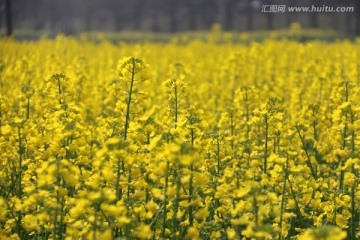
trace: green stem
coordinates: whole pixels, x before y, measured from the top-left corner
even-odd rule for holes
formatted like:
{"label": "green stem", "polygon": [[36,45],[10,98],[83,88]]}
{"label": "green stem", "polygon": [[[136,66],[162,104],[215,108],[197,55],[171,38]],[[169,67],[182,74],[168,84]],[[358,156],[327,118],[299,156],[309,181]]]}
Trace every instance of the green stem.
{"label": "green stem", "polygon": [[266,175],[267,167],[267,163],[268,147],[268,117],[266,114],[265,119],[265,139],[264,156],[264,164],[263,169],[264,167],[264,172]]}
{"label": "green stem", "polygon": [[246,131],[245,135],[246,139],[245,146],[245,151],[246,153],[250,153],[250,141],[249,137],[250,131],[250,125],[248,123],[250,119],[250,113],[248,101],[249,101],[248,96],[248,87],[244,87],[245,89],[245,94],[244,98],[245,102],[245,113],[246,123],[245,121],[246,127]]}
{"label": "green stem", "polygon": [[221,166],[220,161],[220,142],[218,136],[217,138],[217,160],[218,174],[220,175]]}
{"label": "green stem", "polygon": [[101,208],[99,208],[100,213],[101,213],[108,223],[109,226],[113,225],[112,224],[112,220],[109,219],[109,218]]}
{"label": "green stem", "polygon": [[[340,176],[339,191],[342,192],[343,192],[344,184],[344,178],[345,172],[342,167],[344,166],[344,159],[342,157],[338,157],[338,158],[340,161],[341,168],[340,172]],[[345,126],[344,126],[342,138],[343,140],[342,149],[345,149],[346,145],[347,131],[347,114],[345,115],[346,119]]]}
{"label": "green stem", "polygon": [[[60,197],[59,190],[61,181],[60,172],[60,159],[58,156],[56,159],[56,179],[57,177],[56,184],[57,188],[58,188],[56,192],[56,202],[57,204],[55,208],[54,221],[53,234],[53,238],[56,239],[56,231],[58,227],[57,220],[59,208]],[[59,231],[59,237],[61,240],[61,231]],[[59,229],[61,229],[61,226],[59,226]],[[61,207],[61,204],[60,205]]]}
{"label": "green stem", "polygon": [[192,226],[193,226],[193,207],[192,203],[193,195],[193,164],[190,165],[191,176],[190,174],[189,189],[189,201],[188,199],[189,205],[189,225]]}
{"label": "green stem", "polygon": [[[149,176],[149,174],[145,172],[145,181],[146,185],[145,190],[145,198],[144,200],[145,204],[149,202],[150,200],[150,198],[149,187],[148,187],[150,183]],[[147,225],[150,221],[150,219],[146,219],[145,222]],[[145,167],[144,168],[145,170]]]}
{"label": "green stem", "polygon": [[307,158],[307,164],[310,169],[311,173],[315,180],[316,178],[317,180],[317,175],[315,171],[311,162],[310,156],[308,152],[306,147],[305,142],[304,136],[301,135],[300,130],[297,126],[296,128],[297,132],[302,144],[302,146]]}
{"label": "green stem", "polygon": [[61,82],[59,77],[58,80],[58,92],[60,96],[59,101],[60,104],[62,104],[61,95],[62,94],[61,89]]}
{"label": "green stem", "polygon": [[191,140],[192,146],[194,146],[195,136],[195,134],[194,129],[191,129]]}
{"label": "green stem", "polygon": [[128,181],[127,194],[127,198],[130,199],[130,195],[131,187],[130,185],[131,181],[131,166],[128,171]]}
{"label": "green stem", "polygon": [[[356,225],[357,209],[355,203],[355,195],[356,187],[358,183],[357,181],[354,181],[354,183],[351,190],[351,226],[350,238],[351,240],[355,240],[356,236],[355,234],[356,232]],[[352,131],[351,138],[351,149],[352,157],[355,153],[355,131]],[[354,164],[353,162],[352,166],[351,171],[354,175],[354,176],[358,176],[357,175]],[[354,124],[354,114],[352,110],[351,113],[351,123]]]}
{"label": "green stem", "polygon": [[176,78],[175,80],[175,84],[174,88],[175,100],[174,99],[175,105],[175,114],[174,118],[175,116],[174,122],[175,120],[175,128],[177,128],[178,116],[178,90],[176,82]]}
{"label": "green stem", "polygon": [[312,123],[314,138],[317,142],[318,141],[317,126],[317,120],[316,116],[317,110],[315,108],[319,107],[316,105],[311,104],[310,106],[312,113],[312,115],[314,119]]}
{"label": "green stem", "polygon": [[[190,172],[189,189],[189,200],[188,198],[189,206],[189,225],[192,226],[193,226],[193,208],[192,204],[193,194],[193,178],[194,176],[193,171],[193,167],[194,167],[192,163],[191,164],[189,167]],[[193,128],[191,128],[191,140],[192,146],[194,146],[195,134],[195,132]]]}
{"label": "green stem", "polygon": [[286,185],[286,181],[288,174],[288,155],[287,157],[284,170],[284,177],[283,184],[282,195],[280,211],[280,219],[279,228],[280,226],[279,240],[283,239],[282,238],[282,227],[283,215],[285,199]]}
{"label": "green stem", "polygon": [[304,225],[303,216],[302,216],[298,201],[297,200],[295,196],[295,194],[290,180],[288,175],[287,174],[287,178],[289,185],[291,194],[293,198],[295,203],[296,213],[297,216],[300,221],[302,228]]}
{"label": "green stem", "polygon": [[53,215],[53,226],[54,224],[53,229],[53,239],[56,239],[56,235],[57,221],[57,211],[58,211],[56,206],[54,217]]}
{"label": "green stem", "polygon": [[27,101],[26,114],[26,119],[29,119],[30,117],[30,97],[27,97]]}
{"label": "green stem", "polygon": [[96,238],[97,224],[97,207],[95,207],[94,210],[94,217],[93,230],[92,228],[93,234],[93,240],[94,240],[98,239]]}
{"label": "green stem", "polygon": [[344,164],[345,164],[343,159],[340,157],[338,157],[338,158],[340,162],[341,169],[340,172],[340,177],[339,190],[342,194],[343,193],[344,187],[344,179],[345,171],[343,170]]}
{"label": "green stem", "polygon": [[180,175],[180,173],[176,171],[174,171],[174,177],[176,177],[176,194],[174,204],[174,209],[172,221],[172,232],[173,238],[177,239],[176,238],[176,233],[178,224],[177,215],[179,207],[180,197],[181,181],[179,173]]}
{"label": "green stem", "polygon": [[166,223],[167,217],[167,195],[168,181],[169,162],[167,162],[166,174],[165,179],[164,193],[164,206],[163,215],[162,232],[162,237],[165,238]]}
{"label": "green stem", "polygon": [[18,172],[19,176],[19,185],[18,196],[19,198],[22,197],[22,158],[23,148],[22,144],[21,129],[22,128],[18,127],[19,146],[19,174]]}
{"label": "green stem", "polygon": [[233,152],[234,150],[234,142],[233,138],[235,133],[234,118],[233,114],[234,113],[230,112],[230,124],[231,130],[230,128],[231,132],[231,148]]}
{"label": "green stem", "polygon": [[[150,197],[150,193],[149,192],[148,187],[146,187],[145,192],[145,203],[149,202]],[[149,175],[148,173],[144,173],[146,174],[145,181],[147,184],[147,186],[150,182]]]}
{"label": "green stem", "polygon": [[355,206],[355,193],[357,182],[358,181],[354,181],[354,183],[351,190],[351,219],[350,234],[350,238],[351,240],[355,240],[356,238],[355,231],[356,233],[356,216],[357,210]]}
{"label": "green stem", "polygon": [[115,185],[117,200],[120,200],[122,196],[121,197],[122,193],[122,192],[120,188],[120,184],[121,170],[121,160],[119,157],[117,163],[117,168],[116,181]]}
{"label": "green stem", "polygon": [[131,78],[130,87],[129,89],[127,102],[126,115],[124,129],[124,140],[128,139],[127,138],[127,133],[129,125],[130,117],[130,108],[132,97],[133,88],[134,84],[135,74],[135,68],[136,62],[135,64],[135,59],[132,59],[132,65]]}
{"label": "green stem", "polygon": [[155,215],[150,224],[151,229],[152,228],[156,222],[156,221],[159,216],[165,205],[166,204],[163,204]]}
{"label": "green stem", "polygon": [[63,239],[63,235],[62,234],[64,231],[63,227],[64,217],[64,209],[65,201],[64,197],[61,198],[60,211],[60,216],[59,231],[59,240],[62,240]]}
{"label": "green stem", "polygon": [[255,224],[257,228],[259,224],[258,215],[258,211],[259,209],[257,203],[256,196],[253,196],[253,200],[255,215]]}

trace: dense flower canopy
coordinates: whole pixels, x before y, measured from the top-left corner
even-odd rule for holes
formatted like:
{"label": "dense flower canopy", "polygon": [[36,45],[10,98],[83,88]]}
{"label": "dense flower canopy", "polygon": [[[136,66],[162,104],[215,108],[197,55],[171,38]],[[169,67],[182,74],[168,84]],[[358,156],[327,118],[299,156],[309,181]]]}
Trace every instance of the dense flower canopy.
{"label": "dense flower canopy", "polygon": [[297,235],[301,239],[329,239],[332,235],[340,239],[355,239],[359,237],[359,212],[360,190],[359,180],[360,118],[360,46],[358,42],[345,42],[327,43],[317,42],[301,43],[289,40],[276,41],[272,40],[244,45],[227,42],[219,43],[215,38],[207,42],[179,40],[168,43],[114,44],[106,41],[96,42],[59,36],[54,40],[42,39],[36,42],[19,42],[6,39],[0,41],[0,239],[273,239],[289,239]]}

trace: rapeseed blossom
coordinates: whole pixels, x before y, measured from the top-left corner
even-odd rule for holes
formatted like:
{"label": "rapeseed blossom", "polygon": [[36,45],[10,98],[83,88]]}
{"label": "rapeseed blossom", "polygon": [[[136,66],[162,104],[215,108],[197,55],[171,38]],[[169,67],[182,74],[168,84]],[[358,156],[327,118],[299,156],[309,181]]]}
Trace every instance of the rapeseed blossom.
{"label": "rapeseed blossom", "polygon": [[53,40],[42,39],[37,42],[19,42],[8,39],[0,40],[1,63],[0,78],[0,239],[284,239],[355,239],[359,237],[359,217],[360,186],[359,177],[360,116],[359,95],[360,79],[359,44],[352,42],[323,43],[319,42],[301,43],[297,41],[299,26],[292,25],[293,40],[267,41],[246,45],[221,41],[219,28],[206,42],[197,41],[133,44],[113,44],[106,41],[93,42],[60,36]]}

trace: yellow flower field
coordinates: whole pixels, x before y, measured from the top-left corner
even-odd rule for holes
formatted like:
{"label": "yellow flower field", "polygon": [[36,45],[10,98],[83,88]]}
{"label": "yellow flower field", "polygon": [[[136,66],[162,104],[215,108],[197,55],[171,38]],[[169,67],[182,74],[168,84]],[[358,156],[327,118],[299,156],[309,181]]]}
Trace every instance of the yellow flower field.
{"label": "yellow flower field", "polygon": [[360,193],[359,169],[360,163],[360,42],[342,42],[330,43],[318,42],[300,43],[295,40],[272,40],[246,45],[212,39],[206,42],[195,40],[175,40],[169,43],[115,44],[103,40],[98,42],[61,36],[53,40],[44,39],[34,42],[19,42],[8,39],[0,39],[0,239],[104,239],[300,239],[357,239],[360,235],[359,215]]}

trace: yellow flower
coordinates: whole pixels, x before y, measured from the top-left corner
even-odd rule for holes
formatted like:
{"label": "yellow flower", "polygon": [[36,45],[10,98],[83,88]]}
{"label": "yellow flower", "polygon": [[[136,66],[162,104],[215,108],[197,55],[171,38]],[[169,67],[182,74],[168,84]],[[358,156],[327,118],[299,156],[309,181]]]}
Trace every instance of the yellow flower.
{"label": "yellow flower", "polygon": [[34,230],[38,231],[40,230],[40,226],[38,222],[37,217],[33,215],[25,215],[22,219],[22,223],[26,229],[31,230],[29,231],[34,231]]}
{"label": "yellow flower", "polygon": [[337,213],[336,216],[336,223],[339,227],[343,228],[347,228],[349,227],[348,224],[348,220],[341,214]]}
{"label": "yellow flower", "polygon": [[303,232],[298,238],[300,240],[341,240],[346,238],[347,234],[347,232],[342,230],[338,227],[324,226],[324,227],[313,229],[308,229]]}
{"label": "yellow flower", "polygon": [[112,240],[113,238],[112,232],[111,229],[108,229],[104,231],[101,235],[101,239],[104,240]]}
{"label": "yellow flower", "polygon": [[166,191],[167,196],[171,198],[175,196],[176,192],[176,186],[171,186],[173,187],[168,187],[167,189],[167,193]]}
{"label": "yellow flower", "polygon": [[4,221],[6,219],[7,213],[6,205],[5,201],[1,196],[0,198],[0,221]]}
{"label": "yellow flower", "polygon": [[162,200],[164,197],[163,191],[160,189],[153,188],[152,191],[153,194],[155,198]]}
{"label": "yellow flower", "polygon": [[231,228],[228,228],[227,231],[227,235],[228,239],[237,239],[237,234],[235,230]]}
{"label": "yellow flower", "polygon": [[58,153],[58,156],[64,157],[66,154],[66,150],[67,149],[61,148]]}
{"label": "yellow flower", "polygon": [[248,187],[243,187],[239,189],[235,190],[235,193],[236,197],[240,198],[245,196],[250,192],[251,188],[247,186]]}
{"label": "yellow flower", "polygon": [[116,225],[120,227],[124,227],[123,226],[130,223],[131,222],[131,218],[130,220],[129,218],[124,216],[119,216],[121,217],[117,217],[116,220]]}
{"label": "yellow flower", "polygon": [[149,212],[150,211],[155,214],[158,210],[159,208],[159,206],[152,200],[150,200],[150,201],[146,203],[146,208]]}
{"label": "yellow flower", "polygon": [[1,132],[3,135],[7,135],[7,134],[11,133],[12,130],[10,125],[3,125],[5,126],[1,126]]}
{"label": "yellow flower", "polygon": [[189,227],[186,234],[186,238],[189,239],[199,239],[199,234],[198,229],[197,229],[194,227]]}
{"label": "yellow flower", "polygon": [[71,208],[69,212],[70,216],[75,219],[79,217],[84,214],[86,210],[84,209],[89,205],[89,201],[86,199],[79,199],[74,207]]}
{"label": "yellow flower", "polygon": [[143,239],[151,239],[152,237],[152,232],[150,226],[146,224],[140,224],[134,231],[133,235],[138,238]]}
{"label": "yellow flower", "polygon": [[162,137],[162,135],[158,135],[151,139],[150,143],[147,147],[148,150],[151,151],[153,150],[160,141]]}
{"label": "yellow flower", "polygon": [[207,207],[203,207],[205,208],[201,208],[195,215],[196,218],[200,220],[203,220],[207,218],[209,214]]}

